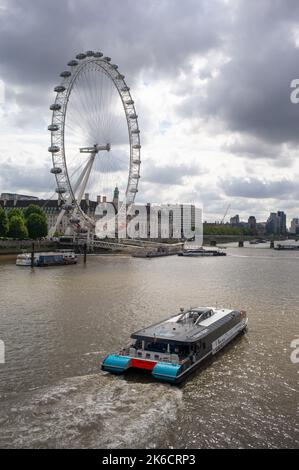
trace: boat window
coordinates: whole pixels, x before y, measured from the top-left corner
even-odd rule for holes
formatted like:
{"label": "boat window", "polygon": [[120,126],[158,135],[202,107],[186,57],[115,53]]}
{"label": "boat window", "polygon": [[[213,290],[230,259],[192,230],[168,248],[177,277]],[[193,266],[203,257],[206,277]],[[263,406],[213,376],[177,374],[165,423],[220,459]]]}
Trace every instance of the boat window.
{"label": "boat window", "polygon": [[167,350],[167,344],[163,343],[155,342],[150,342],[145,344],[145,349],[150,351],[159,352],[165,353]]}

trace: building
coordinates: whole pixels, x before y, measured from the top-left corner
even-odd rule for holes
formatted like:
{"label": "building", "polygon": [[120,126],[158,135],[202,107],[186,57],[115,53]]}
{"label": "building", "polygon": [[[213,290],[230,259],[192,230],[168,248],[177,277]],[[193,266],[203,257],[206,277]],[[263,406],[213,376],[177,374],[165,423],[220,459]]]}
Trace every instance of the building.
{"label": "building", "polygon": [[286,221],[286,214],[282,211],[278,211],[277,214],[278,218],[279,234],[286,234],[287,230]]}
{"label": "building", "polygon": [[35,201],[39,199],[38,197],[28,195],[24,195],[13,193],[1,193],[0,200],[4,202],[4,206],[7,201],[14,201],[14,203],[19,200],[24,200]]}
{"label": "building", "polygon": [[[164,204],[160,206],[152,205],[149,202],[146,206],[135,204],[135,216],[139,215],[138,220],[136,217],[136,237],[147,238],[155,238],[156,240],[167,239],[184,239],[195,227],[195,206],[182,204]],[[47,218],[48,226],[48,231],[55,226],[58,217],[61,211],[61,206],[62,202],[58,199],[41,199],[30,196],[10,195],[19,197],[6,197],[0,200],[0,207],[3,207],[7,213],[14,208],[24,209],[31,204],[39,206],[44,212]],[[106,196],[97,196],[97,201],[90,200],[89,194],[86,192],[80,204],[81,210],[90,217],[95,219],[95,211],[98,204],[109,202]],[[59,225],[56,229],[57,233],[64,234],[69,226],[69,218],[64,214]],[[116,211],[118,210],[119,196],[119,191],[117,186],[114,191],[112,202]],[[127,223],[134,218],[133,214],[127,217]],[[118,236],[118,227],[116,227],[116,236]]]}
{"label": "building", "polygon": [[286,215],[283,211],[279,211],[276,213],[274,212],[270,213],[270,215],[267,221],[266,226],[266,232],[269,234],[283,235],[286,234],[287,230],[286,225]]}
{"label": "building", "polygon": [[[178,204],[164,204],[160,205],[147,203],[146,206],[136,204],[134,205],[135,215],[138,215],[138,227],[136,226],[136,230],[139,230],[141,238],[151,238],[157,240],[165,239],[176,240],[190,237],[190,230],[195,231],[196,209],[194,205]],[[128,216],[128,221],[132,220],[133,216]]]}
{"label": "building", "polygon": [[249,216],[248,221],[248,229],[249,229],[251,234],[255,235],[257,232],[257,224],[255,216]]}
{"label": "building", "polygon": [[[48,226],[48,230],[55,225],[58,216],[61,210],[61,203],[59,200],[43,199],[35,198],[31,196],[24,196],[26,197],[10,198],[0,199],[0,207],[4,208],[7,213],[14,208],[23,209],[27,207],[31,204],[39,206],[45,213],[47,218]],[[80,206],[83,211],[88,215],[92,217],[94,216],[96,205],[97,207],[97,202],[93,201],[90,201],[88,194],[86,192],[84,199],[82,199]],[[60,225],[57,228],[57,232],[65,233],[65,231],[68,225],[68,220],[67,216],[64,216],[61,221]]]}
{"label": "building", "polygon": [[234,226],[238,226],[240,223],[240,218],[238,214],[236,214],[236,215],[230,218],[230,225]]}
{"label": "building", "polygon": [[290,231],[291,233],[295,234],[299,234],[299,218],[293,218],[291,222]]}

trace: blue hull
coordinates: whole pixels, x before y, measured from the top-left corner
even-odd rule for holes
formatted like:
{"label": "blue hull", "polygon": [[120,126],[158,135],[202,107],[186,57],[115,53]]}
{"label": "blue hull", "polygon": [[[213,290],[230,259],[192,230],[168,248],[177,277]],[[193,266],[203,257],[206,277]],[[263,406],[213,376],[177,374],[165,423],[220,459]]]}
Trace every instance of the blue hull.
{"label": "blue hull", "polygon": [[[108,355],[103,361],[101,365],[101,369],[108,372],[116,374],[121,374],[130,368],[134,368],[134,365],[132,363],[133,358],[128,356],[114,355]],[[174,383],[178,382],[178,376],[181,366],[176,364],[161,362],[157,362],[151,370],[152,376],[158,380]],[[140,367],[141,369],[144,367]],[[147,370],[149,369],[143,368]]]}

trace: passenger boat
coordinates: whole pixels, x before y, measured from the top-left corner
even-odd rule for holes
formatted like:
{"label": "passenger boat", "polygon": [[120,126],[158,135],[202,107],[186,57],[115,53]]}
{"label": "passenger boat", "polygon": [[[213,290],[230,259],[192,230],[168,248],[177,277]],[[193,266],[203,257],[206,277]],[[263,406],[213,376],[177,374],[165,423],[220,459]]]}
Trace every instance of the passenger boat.
{"label": "passenger boat", "polygon": [[285,250],[294,251],[299,250],[299,245],[294,243],[293,244],[289,243],[291,244],[278,244],[273,248],[276,250]]}
{"label": "passenger boat", "polygon": [[163,321],[132,334],[131,338],[135,341],[128,347],[123,349],[117,354],[111,354],[105,357],[101,365],[102,370],[116,374],[120,374],[130,369],[143,369],[151,372],[152,376],[159,380],[175,383],[179,383],[191,373],[206,359],[214,355],[240,333],[245,332],[247,325],[247,316],[245,311],[211,307],[199,307],[186,310],[182,309],[178,313]]}
{"label": "passenger boat", "polygon": [[[60,265],[77,264],[77,255],[72,251],[62,251],[60,252],[38,252],[34,253],[34,266],[49,266]],[[31,253],[22,253],[17,256],[16,263],[17,266],[31,266]]]}
{"label": "passenger boat", "polygon": [[177,254],[180,256],[188,256],[192,257],[201,256],[226,256],[226,254],[224,251],[216,249],[217,250],[210,249],[206,249],[202,247],[198,248],[193,248],[185,249]]}
{"label": "passenger boat", "polygon": [[[16,263],[17,266],[31,266],[31,254],[29,253],[22,253],[17,256]],[[34,256],[34,262],[36,259],[36,253]]]}

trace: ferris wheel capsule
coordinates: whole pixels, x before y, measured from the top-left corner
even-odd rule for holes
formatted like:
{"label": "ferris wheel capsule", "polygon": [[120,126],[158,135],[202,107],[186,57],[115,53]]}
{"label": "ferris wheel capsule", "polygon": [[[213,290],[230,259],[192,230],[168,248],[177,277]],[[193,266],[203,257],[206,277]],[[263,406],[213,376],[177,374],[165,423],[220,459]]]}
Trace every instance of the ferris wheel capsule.
{"label": "ferris wheel capsule", "polygon": [[55,192],[59,194],[63,194],[67,192],[67,189],[65,187],[59,186],[61,187],[57,187],[55,190]]}
{"label": "ferris wheel capsule", "polygon": [[133,147],[135,149],[140,149],[141,147],[141,145],[139,144],[134,144]]}
{"label": "ferris wheel capsule", "polygon": [[66,78],[70,76],[71,76],[71,72],[69,71],[64,71],[60,73],[60,76],[64,78]]}
{"label": "ferris wheel capsule", "polygon": [[129,118],[132,119],[137,119],[138,118],[137,114],[133,113],[129,115]]}
{"label": "ferris wheel capsule", "polygon": [[107,56],[102,59],[106,61],[106,62],[110,62],[111,60],[111,58]]}
{"label": "ferris wheel capsule", "polygon": [[73,205],[69,203],[66,203],[62,205],[62,209],[66,210],[67,211],[71,210],[72,208],[73,210]]}
{"label": "ferris wheel capsule", "polygon": [[76,59],[82,60],[86,58],[86,54],[84,53],[80,53],[76,55]]}
{"label": "ferris wheel capsule", "polygon": [[74,224],[78,224],[80,223],[80,219],[77,217],[71,217],[70,220],[71,223]]}
{"label": "ferris wheel capsule", "polygon": [[50,105],[50,110],[55,111],[57,111],[61,109],[61,105],[57,103],[53,103],[55,104]]}
{"label": "ferris wheel capsule", "polygon": [[94,55],[94,51],[90,50],[85,53],[87,57],[93,57]]}
{"label": "ferris wheel capsule", "polygon": [[50,145],[52,146],[48,147],[48,151],[52,153],[56,153],[60,151],[60,147],[56,145]]}
{"label": "ferris wheel capsule", "polygon": [[60,86],[55,86],[54,89],[55,92],[60,93],[65,91],[66,90],[65,86],[59,85]]}
{"label": "ferris wheel capsule", "polygon": [[55,167],[51,168],[50,172],[53,174],[56,174],[54,175],[62,173],[62,169],[59,167]]}
{"label": "ferris wheel capsule", "polygon": [[104,55],[103,54],[102,52],[95,52],[94,55],[94,57],[99,58],[100,58]]}
{"label": "ferris wheel capsule", "polygon": [[50,131],[54,131],[52,132],[59,130],[59,126],[56,124],[51,124],[48,126],[48,130]]}
{"label": "ferris wheel capsule", "polygon": [[67,65],[73,67],[78,65],[78,61],[76,60],[72,60],[70,61],[69,61]]}

